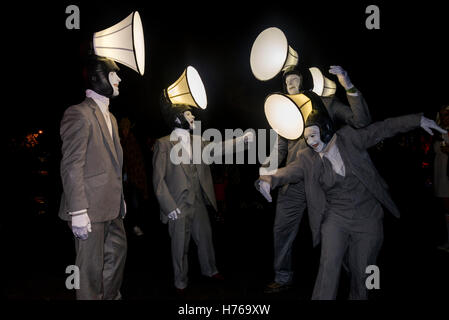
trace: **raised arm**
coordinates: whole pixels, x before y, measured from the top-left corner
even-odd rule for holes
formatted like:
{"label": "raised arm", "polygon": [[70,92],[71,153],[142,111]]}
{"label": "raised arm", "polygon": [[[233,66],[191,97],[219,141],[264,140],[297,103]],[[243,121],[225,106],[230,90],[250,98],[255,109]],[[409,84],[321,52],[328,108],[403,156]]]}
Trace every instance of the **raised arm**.
{"label": "raised arm", "polygon": [[329,72],[336,75],[339,81],[339,82],[346,91],[349,107],[336,99],[331,103],[329,112],[332,114],[333,119],[338,119],[355,128],[363,128],[371,123],[371,118],[368,106],[361,92],[352,84],[346,71],[339,66],[331,66]]}

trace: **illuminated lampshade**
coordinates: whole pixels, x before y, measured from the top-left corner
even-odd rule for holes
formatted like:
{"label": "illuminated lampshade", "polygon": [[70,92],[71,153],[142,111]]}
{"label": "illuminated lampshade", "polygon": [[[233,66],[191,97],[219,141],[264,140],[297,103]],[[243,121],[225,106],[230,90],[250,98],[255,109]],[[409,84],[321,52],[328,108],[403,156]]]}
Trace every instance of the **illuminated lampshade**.
{"label": "illuminated lampshade", "polygon": [[168,97],[173,104],[183,104],[204,109],[207,107],[207,98],[205,88],[201,79],[196,69],[192,66],[188,66],[184,71],[180,77],[172,85],[167,88],[167,93]]}
{"label": "illuminated lampshade", "polygon": [[312,109],[312,104],[309,97],[303,94],[290,95],[278,93],[270,95],[266,98],[264,108],[266,117],[271,127],[281,136],[291,140],[298,139],[303,133],[306,120]]}
{"label": "illuminated lampshade", "polygon": [[337,87],[335,82],[325,77],[319,69],[315,67],[311,67],[313,68],[309,68],[309,70],[312,76],[313,82],[313,87],[312,91],[313,91],[320,96],[325,96],[325,97],[329,96],[334,95],[336,91],[336,87]]}
{"label": "illuminated lampshade", "polygon": [[271,27],[260,33],[253,44],[251,51],[250,60],[251,69],[254,75],[258,80],[265,81],[269,80],[275,77],[279,72],[287,69],[296,66],[298,62],[298,53],[288,45],[287,38],[281,30],[275,27]]}
{"label": "illuminated lampshade", "polygon": [[136,10],[120,22],[104,30],[94,33],[93,38],[93,43],[94,51],[96,55],[108,58],[127,66],[142,75],[144,74],[145,66],[145,50],[144,35],[141,21],[139,13]]}

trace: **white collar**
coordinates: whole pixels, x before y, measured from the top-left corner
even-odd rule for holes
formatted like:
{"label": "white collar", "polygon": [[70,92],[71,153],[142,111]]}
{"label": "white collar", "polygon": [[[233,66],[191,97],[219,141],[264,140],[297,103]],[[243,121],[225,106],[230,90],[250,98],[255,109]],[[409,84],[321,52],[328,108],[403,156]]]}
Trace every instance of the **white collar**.
{"label": "white collar", "polygon": [[324,149],[320,152],[319,153],[320,157],[323,158],[323,156],[331,156],[338,152],[338,147],[337,149],[336,142],[337,136],[335,133],[329,142]]}
{"label": "white collar", "polygon": [[181,137],[181,141],[186,142],[190,142],[190,134],[189,130],[184,129],[180,128],[175,128],[173,131],[177,137]]}
{"label": "white collar", "polygon": [[98,105],[103,114],[109,112],[109,98],[105,97],[106,96],[101,95],[90,89],[87,89],[86,92],[86,97],[92,98]]}

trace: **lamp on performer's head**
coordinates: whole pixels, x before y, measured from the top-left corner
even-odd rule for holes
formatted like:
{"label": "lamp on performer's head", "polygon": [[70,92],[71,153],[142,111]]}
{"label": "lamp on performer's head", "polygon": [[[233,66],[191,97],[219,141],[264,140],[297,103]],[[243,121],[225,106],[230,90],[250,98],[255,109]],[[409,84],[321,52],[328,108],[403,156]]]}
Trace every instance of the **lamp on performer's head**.
{"label": "lamp on performer's head", "polygon": [[303,133],[306,119],[312,110],[312,101],[306,94],[299,94],[291,95],[279,93],[269,94],[265,101],[264,108],[266,117],[271,127],[281,136],[287,139],[294,140],[299,138]]}
{"label": "lamp on performer's head", "polygon": [[189,65],[184,71],[180,77],[171,85],[167,89],[167,96],[173,105],[182,104],[204,109],[207,107],[207,97],[204,85],[199,74],[195,68]]}
{"label": "lamp on performer's head", "polygon": [[309,68],[310,73],[312,77],[313,85],[312,91],[316,93],[317,95],[327,97],[335,94],[336,90],[337,87],[335,82],[325,77],[319,69],[315,67],[311,67],[313,68]]}
{"label": "lamp on performer's head", "polygon": [[94,33],[93,38],[93,47],[95,55],[108,58],[124,65],[143,75],[145,70],[145,46],[143,28],[139,13],[136,11],[118,23],[104,30]]}
{"label": "lamp on performer's head", "polygon": [[284,33],[278,28],[274,27],[270,27],[261,32],[253,43],[250,56],[250,61],[251,69],[254,75],[258,80],[265,81],[272,79],[280,72],[296,66],[298,63],[298,55],[296,51],[288,45],[287,39]]}

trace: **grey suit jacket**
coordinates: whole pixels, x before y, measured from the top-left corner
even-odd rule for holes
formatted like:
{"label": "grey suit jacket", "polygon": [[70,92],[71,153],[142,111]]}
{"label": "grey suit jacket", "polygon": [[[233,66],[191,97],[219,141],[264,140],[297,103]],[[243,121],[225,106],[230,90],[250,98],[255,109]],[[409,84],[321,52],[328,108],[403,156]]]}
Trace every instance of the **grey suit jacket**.
{"label": "grey suit jacket", "polygon": [[[342,122],[356,128],[362,128],[370,124],[371,118],[368,106],[361,92],[358,90],[358,96],[347,95],[349,106],[345,105],[334,96],[326,97],[321,97],[322,100],[330,116],[334,122]],[[282,163],[286,158],[286,165],[293,162],[296,158],[298,151],[299,151],[307,147],[306,143],[302,137],[295,140],[288,140],[279,136],[278,145],[278,164]],[[285,192],[288,187],[288,183],[283,187],[281,192]]]}
{"label": "grey suit jacket", "polygon": [[69,221],[72,217],[67,213],[87,209],[91,222],[102,222],[112,220],[125,214],[124,201],[122,185],[122,173],[123,155],[118,132],[117,122],[114,116],[110,114],[113,131],[113,139],[112,139],[100,109],[93,99],[87,97],[82,103],[69,107],[65,112],[60,127],[60,132],[62,140],[62,157],[60,169],[63,188],[59,213],[61,219]]}
{"label": "grey suit jacket", "polygon": [[[373,146],[385,138],[391,137],[400,132],[407,132],[420,126],[421,113],[394,118],[390,118],[373,124],[363,129],[355,129],[349,126],[345,126],[336,132],[337,138],[336,142],[340,152],[345,154],[353,168],[353,172],[380,203],[395,216],[399,218],[399,212],[388,192],[388,186],[379,174],[372,162],[367,151],[369,147]],[[261,176],[260,179],[269,182],[273,188],[289,183],[294,183],[304,179],[310,226],[312,231],[314,246],[320,242],[320,227],[325,214],[326,202],[325,194],[320,185],[319,181],[320,173],[324,166],[319,154],[308,148],[299,152],[295,160],[287,166],[278,170],[273,176]]]}
{"label": "grey suit jacket", "polygon": [[[174,164],[170,159],[170,155],[171,149],[179,142],[175,141],[170,141],[170,136],[166,136],[157,140],[154,147],[153,162],[153,184],[156,196],[160,206],[160,218],[163,223],[167,223],[168,219],[167,215],[177,208],[182,208],[187,199],[187,195],[191,186],[191,182],[188,176],[188,168],[189,164]],[[202,189],[204,199],[217,210],[217,206],[216,201],[211,173],[209,166],[201,161],[201,164],[195,164]]]}

